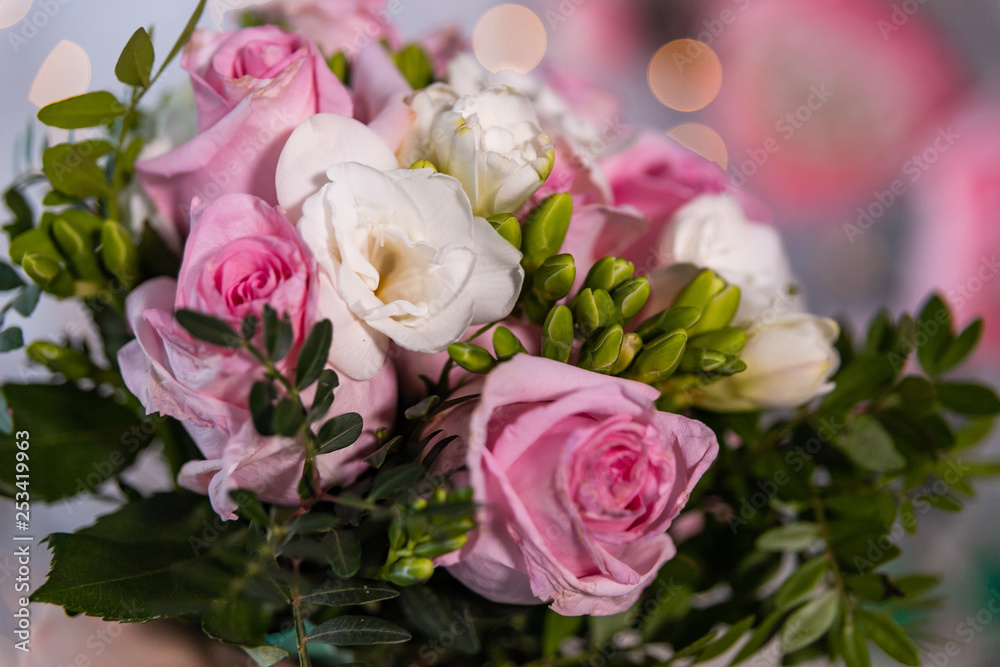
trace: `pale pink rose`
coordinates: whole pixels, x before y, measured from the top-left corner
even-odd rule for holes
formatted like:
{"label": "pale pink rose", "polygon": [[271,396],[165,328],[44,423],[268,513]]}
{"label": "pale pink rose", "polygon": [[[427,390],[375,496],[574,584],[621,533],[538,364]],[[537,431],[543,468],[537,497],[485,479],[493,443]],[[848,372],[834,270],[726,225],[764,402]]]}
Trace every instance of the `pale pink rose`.
{"label": "pale pink rose", "polygon": [[551,601],[553,610],[563,615],[609,615],[626,610],[655,577],[661,565],[675,555],[675,546],[665,531],[684,506],[696,483],[718,454],[718,444],[712,431],[699,422],[655,409],[654,403],[660,393],[647,385],[601,375],[542,358],[519,355],[487,375],[478,401],[456,409],[432,427],[460,438],[441,455],[442,467],[468,466],[466,481],[475,489],[475,501],[484,508],[479,525],[464,548],[440,559],[453,575],[477,593],[497,602],[523,604]]}
{"label": "pale pink rose", "polygon": [[354,117],[374,131],[393,152],[397,151],[413,125],[415,115],[405,99],[413,90],[389,54],[379,42],[360,50],[352,64],[352,89],[355,104]]}
{"label": "pale pink rose", "polygon": [[190,73],[198,112],[199,135],[170,152],[136,164],[140,181],[162,215],[186,234],[191,203],[194,199],[213,200],[227,193],[251,193],[272,204],[276,203],[275,170],[280,152],[292,130],[307,117],[322,112],[351,116],[354,108],[349,93],[333,73],[311,41],[270,25],[221,34],[196,30],[182,57],[182,66]]}
{"label": "pale pink rose", "polygon": [[[931,290],[939,290],[954,311],[956,325],[963,326],[976,317],[984,317],[985,327],[982,337],[982,351],[996,361],[1000,354],[1000,199],[1000,129],[996,123],[1000,109],[1000,99],[972,99],[957,113],[941,121],[941,126],[919,142],[925,148],[915,152],[907,171],[899,180],[914,193],[915,213],[911,247],[904,270],[902,307],[912,310],[919,307]],[[877,198],[858,210],[844,229],[852,243],[879,221]]]}
{"label": "pale pink rose", "polygon": [[[174,309],[185,308],[206,312],[237,327],[247,314],[262,315],[264,303],[289,316],[293,330],[292,352],[280,366],[287,371],[315,319],[316,279],[315,261],[296,230],[284,216],[264,202],[250,195],[228,195],[195,211],[193,227],[177,282],[163,277],[141,284],[126,300],[127,318],[137,338],[118,352],[124,382],[150,413],[156,412],[182,420],[207,459],[189,463],[182,472],[181,483],[188,488],[209,492],[217,512],[230,519],[235,508],[227,493],[235,488],[249,488],[269,502],[296,503],[295,488],[304,458],[304,446],[287,438],[263,438],[254,431],[246,403],[252,382],[263,375],[262,366],[242,351],[221,348],[195,340],[174,320]],[[353,383],[342,374],[336,402],[337,413],[358,411],[366,421],[366,432],[355,446],[320,458],[318,466],[325,484],[351,482],[365,467],[360,461],[372,449],[375,428],[391,423],[395,402],[395,381],[390,367],[370,382]]]}
{"label": "pale pink rose", "polygon": [[709,108],[729,149],[729,172],[735,185],[745,187],[784,212],[783,219],[803,223],[814,220],[839,221],[856,203],[897,175],[915,142],[962,88],[964,75],[953,53],[935,30],[918,2],[873,2],[869,0],[756,0],[750,3],[721,0],[701,4],[706,30],[700,34],[718,54],[725,74],[720,95]]}
{"label": "pale pink rose", "polygon": [[[650,222],[644,233],[631,237],[629,246],[620,255],[636,264],[636,274],[644,275],[661,266],[669,259],[658,254],[659,242],[673,214],[686,203],[701,194],[725,192],[729,187],[725,175],[715,164],[687,150],[671,139],[658,133],[643,132],[633,144],[626,149],[601,161],[601,166],[608,179],[614,205],[635,207]],[[596,255],[611,254],[598,247]]]}
{"label": "pale pink rose", "polygon": [[399,40],[391,23],[393,16],[401,10],[400,0],[276,0],[253,10],[267,20],[278,21],[315,41],[328,57],[342,51],[351,56],[373,43],[377,43],[384,38],[395,44]]}

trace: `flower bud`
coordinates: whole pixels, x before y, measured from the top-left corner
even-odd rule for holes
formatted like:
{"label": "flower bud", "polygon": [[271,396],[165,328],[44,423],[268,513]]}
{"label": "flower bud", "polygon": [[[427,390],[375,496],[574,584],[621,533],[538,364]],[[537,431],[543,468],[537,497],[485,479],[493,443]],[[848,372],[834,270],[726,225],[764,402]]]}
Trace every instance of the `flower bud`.
{"label": "flower bud", "polygon": [[494,351],[498,360],[505,361],[520,353],[527,353],[526,349],[519,339],[508,328],[499,325],[494,331],[493,338]]}
{"label": "flower bud", "polygon": [[706,309],[713,297],[725,288],[726,283],[711,270],[706,269],[697,274],[681,291],[673,302],[672,307],[692,307],[702,311]]}
{"label": "flower bud", "polygon": [[413,551],[414,555],[424,558],[436,558],[460,549],[468,542],[468,536],[463,534],[440,542],[432,541],[424,542],[416,546]]}
{"label": "flower bud", "polygon": [[594,290],[584,289],[578,296],[575,302],[575,310],[581,333],[588,337],[601,328],[607,327],[618,322],[618,309],[613,299],[609,293],[601,289]]}
{"label": "flower bud", "polygon": [[68,380],[77,380],[91,375],[94,365],[89,356],[82,352],[66,347],[59,346],[47,341],[37,341],[30,344],[25,350],[29,359],[46,367],[53,372],[61,374]]}
{"label": "flower bud", "polygon": [[648,279],[643,276],[629,279],[616,288],[611,294],[616,307],[618,316],[621,320],[626,322],[640,312],[650,296],[650,288]]}
{"label": "flower bud", "polygon": [[566,193],[558,193],[547,198],[540,205],[530,212],[525,222],[522,265],[529,274],[539,268],[544,260],[558,252],[566,236],[573,210],[572,197]]}
{"label": "flower bud", "polygon": [[393,564],[385,578],[391,582],[401,586],[407,586],[428,581],[433,574],[434,570],[434,563],[428,558],[405,558]]}
{"label": "flower bud", "polygon": [[483,348],[473,344],[457,342],[449,345],[448,350],[449,356],[460,366],[469,372],[483,374],[488,373],[496,364],[495,359]]}
{"label": "flower bud", "polygon": [[681,361],[687,340],[687,334],[682,330],[660,336],[645,347],[629,370],[629,378],[646,383],[655,383],[666,379],[676,371]]}
{"label": "flower bud", "polygon": [[491,216],[488,221],[498,233],[514,247],[520,250],[522,243],[522,232],[519,220],[515,215],[507,213]]}
{"label": "flower bud", "polygon": [[588,341],[581,352],[578,367],[604,374],[610,374],[621,353],[624,337],[624,333],[621,325],[615,325],[607,328],[599,334]]}
{"label": "flower bud", "polygon": [[680,329],[689,329],[698,321],[702,312],[696,308],[682,306],[669,308],[645,320],[637,327],[636,332],[645,343],[665,333]]}
{"label": "flower bud", "polygon": [[796,407],[832,390],[835,385],[828,379],[835,373],[839,363],[839,356],[833,344],[840,331],[834,320],[803,314],[796,314],[783,317],[752,332],[742,353],[741,361],[747,366],[745,371],[715,382],[694,396],[694,404],[708,409],[722,411],[739,411]]}
{"label": "flower bud", "polygon": [[610,292],[623,282],[633,277],[634,271],[634,265],[626,260],[613,257],[604,257],[596,262],[589,271],[584,282],[584,287],[594,289],[601,289]]}
{"label": "flower bud", "polygon": [[105,277],[97,262],[94,240],[85,230],[77,228],[65,219],[60,217],[53,222],[51,229],[53,237],[62,254],[67,258],[77,277],[85,280],[103,282]]}
{"label": "flower bud", "polygon": [[117,222],[110,220],[104,223],[101,232],[101,240],[102,244],[101,255],[102,260],[108,271],[124,284],[129,286],[138,276],[138,252],[131,236],[126,228]]}
{"label": "flower bud", "polygon": [[628,333],[625,337],[620,352],[619,356],[612,368],[612,374],[617,375],[628,369],[643,346],[642,338],[637,333]]}
{"label": "flower bud", "polygon": [[719,351],[687,346],[683,355],[678,370],[683,373],[710,373],[720,368],[730,361],[735,360],[732,356]]}
{"label": "flower bud", "polygon": [[573,327],[574,323],[572,313],[566,305],[560,305],[553,308],[549,313],[543,325],[541,353],[544,357],[565,363],[569,361],[573,348],[574,334]]}
{"label": "flower bud", "polygon": [[739,307],[740,299],[740,289],[733,285],[728,285],[713,297],[704,309],[698,322],[690,329],[690,333],[696,334],[726,327],[731,323]]}
{"label": "flower bud", "polygon": [[413,170],[420,169],[431,169],[437,172],[437,170],[434,164],[427,160],[417,160],[410,165],[409,169]]}
{"label": "flower bud", "polygon": [[689,346],[718,351],[728,355],[738,356],[742,352],[747,340],[747,334],[743,329],[728,327],[690,337]]}
{"label": "flower bud", "polygon": [[22,259],[21,265],[26,274],[44,290],[61,298],[73,295],[75,286],[72,276],[55,261],[49,257],[37,254],[25,254]]}
{"label": "flower bud", "polygon": [[406,542],[406,531],[401,517],[396,516],[389,525],[388,534],[390,546],[390,549],[397,550],[401,548]]}
{"label": "flower bud", "polygon": [[573,286],[576,276],[576,268],[573,256],[569,254],[559,254],[547,258],[535,273],[533,279],[533,286],[545,300],[554,301],[562,299],[568,295]]}

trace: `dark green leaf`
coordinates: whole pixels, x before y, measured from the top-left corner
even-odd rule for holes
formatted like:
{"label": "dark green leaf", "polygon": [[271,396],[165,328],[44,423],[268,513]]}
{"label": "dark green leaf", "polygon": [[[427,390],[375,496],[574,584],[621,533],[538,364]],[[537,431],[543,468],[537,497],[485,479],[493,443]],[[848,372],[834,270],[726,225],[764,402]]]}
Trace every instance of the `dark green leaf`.
{"label": "dark green leaf", "polygon": [[842,654],[846,667],[871,667],[871,663],[866,640],[864,635],[852,620],[846,620],[844,624],[843,632],[841,640],[842,648]]}
{"label": "dark green leaf", "polygon": [[323,320],[314,326],[307,337],[299,353],[296,369],[296,387],[300,390],[310,385],[317,380],[327,361],[332,340],[332,323],[328,320]]}
{"label": "dark green leaf", "polygon": [[829,569],[829,560],[823,555],[801,565],[782,585],[775,596],[775,604],[780,609],[788,609],[806,600],[822,582]]}
{"label": "dark green leaf", "polygon": [[248,403],[254,425],[258,433],[267,436],[274,434],[273,424],[274,420],[274,401],[276,394],[272,386],[268,382],[258,381],[252,385]]}
{"label": "dark green leaf", "polygon": [[469,655],[477,655],[481,647],[470,608],[461,597],[444,592],[440,592],[428,586],[419,585],[404,588],[401,593],[401,604],[403,611],[413,626],[431,640],[439,640],[447,634],[455,639],[452,646],[456,651]]}
{"label": "dark green leaf", "polygon": [[24,285],[24,281],[20,277],[16,271],[8,264],[0,262],[0,291],[8,291]]}
{"label": "dark green leaf", "polygon": [[22,330],[18,327],[10,327],[0,332],[0,353],[18,349],[24,345]]}
{"label": "dark green leaf", "polygon": [[368,497],[370,501],[375,501],[390,497],[405,489],[418,480],[425,474],[425,468],[417,464],[408,464],[400,466],[381,470],[375,479]]}
{"label": "dark green leaf", "polygon": [[277,312],[267,304],[263,310],[263,325],[265,348],[268,358],[274,361],[280,361],[289,353],[294,340],[294,331],[287,317],[280,320]]}
{"label": "dark green leaf", "polygon": [[334,452],[349,446],[357,441],[363,431],[363,419],[358,413],[347,413],[331,419],[324,423],[317,434],[316,443],[318,454]]}
{"label": "dark green leaf", "polygon": [[24,232],[32,228],[34,223],[34,217],[31,209],[24,197],[18,189],[11,187],[4,194],[4,200],[6,205],[14,215],[14,220],[8,224],[4,225],[4,229],[7,233],[9,238],[12,239]]}
{"label": "dark green leaf", "polygon": [[184,329],[195,338],[219,346],[231,348],[239,348],[243,341],[229,324],[219,319],[206,314],[190,310],[180,309],[175,312],[175,317]]}
{"label": "dark green leaf", "polygon": [[341,524],[341,520],[334,515],[316,512],[312,512],[298,517],[291,525],[288,530],[290,535],[300,534],[321,533],[325,533]]}
{"label": "dark green leaf", "polygon": [[919,333],[917,337],[917,348],[918,358],[924,370],[930,375],[934,375],[940,372],[940,361],[947,351],[952,341],[952,327],[949,309],[942,299],[937,295],[933,295],[923,307],[918,317],[917,322]]}
{"label": "dark green leaf", "polygon": [[809,645],[824,635],[832,625],[837,616],[839,605],[838,592],[830,590],[822,594],[792,613],[784,625],[781,632],[781,647],[787,654]]}
{"label": "dark green leaf", "polygon": [[3,391],[0,391],[0,433],[7,435],[11,435],[13,431],[13,424],[10,411]]}
{"label": "dark green leaf", "polygon": [[963,362],[972,352],[980,341],[984,323],[982,319],[977,319],[967,327],[951,342],[938,360],[938,368],[940,373],[945,373],[953,369]]}
{"label": "dark green leaf", "polygon": [[321,419],[327,415],[331,408],[335,398],[334,391],[339,385],[339,379],[335,371],[331,369],[324,369],[320,374],[317,383],[317,388],[314,396],[312,405],[307,416],[307,422],[312,423]]}
{"label": "dark green leaf", "polygon": [[252,339],[256,333],[259,323],[259,318],[253,314],[249,314],[241,321],[240,336],[246,340]]}
{"label": "dark green leaf", "polygon": [[407,409],[404,413],[404,417],[409,420],[413,420],[422,419],[428,415],[440,402],[440,397],[436,395],[432,395],[425,398],[415,405]]}
{"label": "dark green leaf", "polygon": [[31,316],[40,298],[41,291],[38,285],[32,284],[24,287],[19,293],[12,303],[12,307],[16,312],[25,317]]}
{"label": "dark green leaf", "polygon": [[244,598],[215,600],[202,618],[202,627],[205,633],[212,637],[229,644],[249,646],[264,645],[266,641],[268,627],[273,614],[258,602]]}
{"label": "dark green leaf", "polygon": [[920,666],[920,659],[917,649],[899,626],[891,618],[882,614],[859,609],[854,612],[857,619],[860,623],[865,635],[887,654],[901,664],[916,667]]}
{"label": "dark green leaf", "polygon": [[315,627],[307,635],[310,642],[330,644],[337,646],[387,644],[402,643],[408,641],[411,637],[404,629],[388,621],[373,617],[346,615],[334,618]]}
{"label": "dark green leaf", "polygon": [[869,415],[860,415],[854,422],[846,433],[841,437],[840,444],[852,461],[861,467],[868,470],[885,471],[894,471],[906,467],[906,461],[896,449],[890,435],[882,426],[877,419]]}
{"label": "dark green leaf", "polygon": [[1000,399],[992,389],[981,385],[966,383],[936,383],[938,397],[942,405],[958,413],[968,415],[994,415],[1000,413]]}
{"label": "dark green leaf", "polygon": [[797,522],[769,530],[758,537],[756,543],[756,548],[765,551],[799,551],[807,549],[820,537],[816,524],[804,522]]}
{"label": "dark green leaf", "polygon": [[287,398],[281,398],[275,407],[272,419],[275,434],[287,437],[294,437],[305,422],[305,412],[301,404],[297,399]]}
{"label": "dark green leaf", "polygon": [[727,630],[725,634],[720,638],[714,641],[700,654],[695,662],[697,664],[718,657],[727,651],[735,645],[743,635],[753,627],[755,616],[752,615],[745,618],[741,621]]}
{"label": "dark green leaf", "polygon": [[[151,439],[139,436],[139,422],[134,414],[111,399],[79,389],[73,384],[51,385],[25,385],[9,384],[4,389],[8,403],[13,412],[13,421],[17,430],[31,432],[31,496],[49,502],[87,492],[92,492],[104,481],[121,472],[131,464],[139,450],[150,443]],[[0,443],[0,460],[13,461],[14,440],[4,438]],[[0,478],[5,486],[12,488],[15,480],[14,465],[4,465],[0,470]]]}
{"label": "dark green leaf", "polygon": [[66,129],[77,129],[93,127],[111,122],[125,114],[126,109],[112,94],[105,91],[96,91],[73,97],[47,105],[40,110],[37,115],[38,119],[46,125]]}
{"label": "dark green leaf", "polygon": [[[714,641],[718,635],[717,630],[711,630],[706,634],[677,652],[673,657],[675,659],[683,658],[695,655],[701,651]],[[593,619],[602,617],[590,617]]]}
{"label": "dark green leaf", "polygon": [[761,624],[753,632],[747,642],[733,658],[731,665],[736,665],[755,655],[774,635],[785,612],[778,610],[768,615]]}
{"label": "dark green leaf", "polygon": [[154,51],[150,38],[145,29],[140,27],[131,37],[121,53],[115,67],[115,74],[119,81],[128,85],[136,87],[148,87],[154,59]]}
{"label": "dark green leaf", "polygon": [[306,603],[338,607],[357,605],[380,601],[395,598],[400,593],[384,582],[377,582],[353,580],[348,581],[340,580],[330,580],[301,597]]}
{"label": "dark green leaf", "polygon": [[360,568],[361,546],[357,538],[352,531],[344,530],[333,530],[326,535],[321,543],[327,554],[327,559],[334,573],[342,579],[348,579],[354,576]]}
{"label": "dark green leaf", "polygon": [[271,523],[266,513],[260,500],[254,492],[247,490],[240,489],[230,492],[230,497],[239,505],[239,514],[244,518],[254,522],[262,527],[269,527]]}
{"label": "dark green leaf", "polygon": [[846,409],[873,397],[894,378],[897,372],[902,370],[902,366],[896,368],[888,355],[863,355],[857,357],[853,362],[842,369],[835,377],[836,388],[822,400],[822,408],[826,410],[835,410]]}

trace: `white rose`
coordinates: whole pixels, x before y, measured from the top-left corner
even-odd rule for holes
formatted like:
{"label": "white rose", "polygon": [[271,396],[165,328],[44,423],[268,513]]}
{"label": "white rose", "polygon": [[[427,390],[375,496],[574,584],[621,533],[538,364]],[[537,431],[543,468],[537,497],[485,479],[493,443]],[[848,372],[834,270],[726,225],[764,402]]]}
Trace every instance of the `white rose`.
{"label": "white rose", "polygon": [[793,276],[780,236],[772,226],[748,220],[734,197],[726,194],[698,196],[676,212],[666,230],[660,244],[660,254],[676,263],[687,263],[713,270],[730,283],[741,289],[741,301],[733,325],[745,325],[765,315],[770,319],[800,310]]}
{"label": "white rose", "polygon": [[486,220],[473,215],[469,201],[457,180],[429,169],[398,169],[394,154],[374,132],[355,120],[331,114],[318,114],[304,121],[291,135],[281,155],[277,171],[278,201],[289,213],[316,256],[320,272],[319,315],[332,321],[334,332],[330,362],[355,379],[370,379],[382,366],[390,339],[404,349],[427,353],[441,352],[470,326],[488,323],[509,315],[524,282],[519,252],[495,232]]}
{"label": "white rose", "polygon": [[839,356],[833,345],[839,333],[839,327],[834,320],[806,314],[795,314],[782,317],[772,323],[759,325],[752,330],[741,357],[748,367],[744,372],[725,378],[707,387],[693,398],[696,405],[712,410],[725,411],[789,408],[801,405],[832,390],[835,384],[828,380],[839,368]]}
{"label": "white rose", "polygon": [[516,211],[537,191],[548,177],[554,163],[554,149],[550,137],[540,129],[538,117],[529,99],[514,89],[504,86],[493,87],[472,95],[460,96],[444,84],[437,84],[410,96],[409,103],[415,115],[413,128],[398,152],[400,163],[405,165],[420,160],[430,160],[440,171],[458,178],[472,203],[476,215],[488,216],[498,213]]}

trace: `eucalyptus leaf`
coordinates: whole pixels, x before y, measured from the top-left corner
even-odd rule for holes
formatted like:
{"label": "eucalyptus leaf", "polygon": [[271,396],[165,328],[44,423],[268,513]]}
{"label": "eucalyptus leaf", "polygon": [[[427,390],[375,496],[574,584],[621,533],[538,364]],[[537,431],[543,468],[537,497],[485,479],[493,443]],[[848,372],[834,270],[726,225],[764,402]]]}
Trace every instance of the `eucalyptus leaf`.
{"label": "eucalyptus leaf", "polygon": [[406,642],[411,638],[410,634],[396,624],[379,618],[364,616],[345,615],[334,618],[317,626],[310,631],[307,636],[310,642],[326,643],[337,646],[360,645],[393,644]]}
{"label": "eucalyptus leaf", "polygon": [[342,579],[348,579],[354,576],[360,568],[361,552],[361,545],[353,531],[347,530],[331,530],[323,539],[321,543],[326,553],[328,561],[334,573]]}
{"label": "eucalyptus leaf", "polygon": [[330,580],[302,596],[303,601],[307,603],[338,607],[358,605],[390,599],[397,597],[400,593],[393,587],[381,582],[350,580]]}
{"label": "eucalyptus leaf", "polygon": [[855,613],[856,618],[860,623],[864,633],[871,640],[888,655],[900,663],[907,666],[916,667],[920,666],[920,658],[916,648],[903,630],[890,618],[884,614],[858,609]]}

